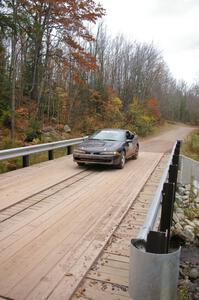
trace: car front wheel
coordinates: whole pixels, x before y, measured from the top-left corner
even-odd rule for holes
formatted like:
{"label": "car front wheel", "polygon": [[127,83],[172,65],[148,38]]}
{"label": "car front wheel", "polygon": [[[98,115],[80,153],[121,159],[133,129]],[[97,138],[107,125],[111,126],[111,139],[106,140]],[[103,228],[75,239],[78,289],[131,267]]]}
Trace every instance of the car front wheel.
{"label": "car front wheel", "polygon": [[137,145],[136,148],[134,155],[133,154],[132,159],[137,159],[138,158],[139,150],[139,145]]}
{"label": "car front wheel", "polygon": [[125,154],[124,150],[123,152],[122,150],[119,163],[117,166],[118,169],[123,169],[125,164],[126,159]]}
{"label": "car front wheel", "polygon": [[85,165],[85,163],[77,162],[78,166],[80,166],[80,167]]}

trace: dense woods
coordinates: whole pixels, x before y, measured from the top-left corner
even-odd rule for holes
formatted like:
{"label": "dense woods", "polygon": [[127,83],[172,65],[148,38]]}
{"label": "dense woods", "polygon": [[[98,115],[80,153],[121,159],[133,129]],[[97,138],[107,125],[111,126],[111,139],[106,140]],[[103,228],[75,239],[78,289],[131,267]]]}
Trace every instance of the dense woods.
{"label": "dense woods", "polygon": [[12,142],[16,139],[16,132],[21,132],[25,141],[31,141],[40,136],[41,128],[52,125],[61,131],[67,123],[73,132],[86,134],[100,127],[126,127],[145,136],[157,124],[163,119],[186,122],[194,124],[199,124],[199,83],[189,87],[183,82],[177,82],[172,76],[160,52],[154,45],[129,41],[122,34],[112,38],[103,24],[98,22],[106,14],[102,7],[91,0],[61,0],[57,1],[8,0],[2,0],[0,4],[0,124],[10,131]]}

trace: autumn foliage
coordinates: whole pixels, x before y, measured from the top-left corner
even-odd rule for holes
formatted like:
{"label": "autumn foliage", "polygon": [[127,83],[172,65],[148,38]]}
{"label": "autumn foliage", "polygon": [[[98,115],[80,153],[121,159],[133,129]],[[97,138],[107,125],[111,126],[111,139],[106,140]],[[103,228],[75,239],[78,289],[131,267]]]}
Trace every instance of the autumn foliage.
{"label": "autumn foliage", "polygon": [[159,107],[158,100],[156,98],[152,98],[148,100],[147,103],[148,109],[151,114],[157,121],[160,120],[161,116],[160,110]]}

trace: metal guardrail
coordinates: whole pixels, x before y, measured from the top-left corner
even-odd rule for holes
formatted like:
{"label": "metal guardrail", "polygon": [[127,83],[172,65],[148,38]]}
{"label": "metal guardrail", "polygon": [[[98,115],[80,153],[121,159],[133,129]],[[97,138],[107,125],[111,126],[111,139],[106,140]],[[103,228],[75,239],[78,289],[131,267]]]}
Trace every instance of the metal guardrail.
{"label": "metal guardrail", "polygon": [[166,167],[162,176],[160,180],[160,182],[157,188],[151,205],[144,223],[141,229],[138,234],[137,239],[140,240],[146,241],[147,240],[147,236],[150,231],[153,230],[154,226],[155,225],[158,213],[161,207],[162,197],[163,199],[162,191],[164,184],[168,179],[169,173],[170,165],[172,165],[173,156],[175,155],[175,150],[179,142],[176,142],[173,148]]}
{"label": "metal guardrail", "polygon": [[[157,253],[168,253],[170,236],[170,230],[173,212],[173,206],[175,198],[175,194],[177,179],[179,160],[181,141],[177,141],[173,147],[171,154],[155,194],[151,205],[146,218],[144,224],[138,234],[137,238],[138,244],[142,247],[146,247],[146,251]],[[161,214],[160,227],[160,231],[156,232],[153,231],[154,226],[159,212],[162,207]]]}
{"label": "metal guardrail", "polygon": [[[163,174],[143,226],[140,231],[136,239],[131,240],[130,251],[129,284],[129,295],[135,300],[177,300],[177,287],[179,270],[180,248],[175,251],[169,251],[170,241],[170,229],[172,224],[173,210],[174,205],[178,171],[180,148],[181,143],[179,140],[174,146],[166,168]],[[158,231],[153,231],[154,226],[160,209],[161,209],[161,216]]]}
{"label": "metal guardrail", "polygon": [[4,150],[0,150],[0,160],[5,160],[18,157],[22,157],[23,159],[23,167],[25,167],[29,166],[29,155],[38,153],[46,151],[48,151],[48,159],[51,160],[54,158],[53,154],[53,150],[66,147],[67,149],[67,154],[71,154],[72,152],[72,146],[78,144],[87,138],[88,137],[84,137],[82,138],[78,138],[67,140],[60,141],[35,145],[9,149]]}

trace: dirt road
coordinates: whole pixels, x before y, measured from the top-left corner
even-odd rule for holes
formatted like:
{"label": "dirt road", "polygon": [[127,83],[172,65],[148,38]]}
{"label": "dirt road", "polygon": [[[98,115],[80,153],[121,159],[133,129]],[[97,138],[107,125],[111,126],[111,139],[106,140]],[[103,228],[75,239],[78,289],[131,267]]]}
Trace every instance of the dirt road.
{"label": "dirt road", "polygon": [[173,146],[174,142],[178,140],[183,140],[188,134],[192,132],[196,128],[185,126],[181,125],[183,124],[177,125],[171,125],[170,123],[170,125],[164,128],[154,135],[155,136],[145,138],[140,144],[141,144],[140,150],[146,152],[161,152],[166,153],[170,151]]}

